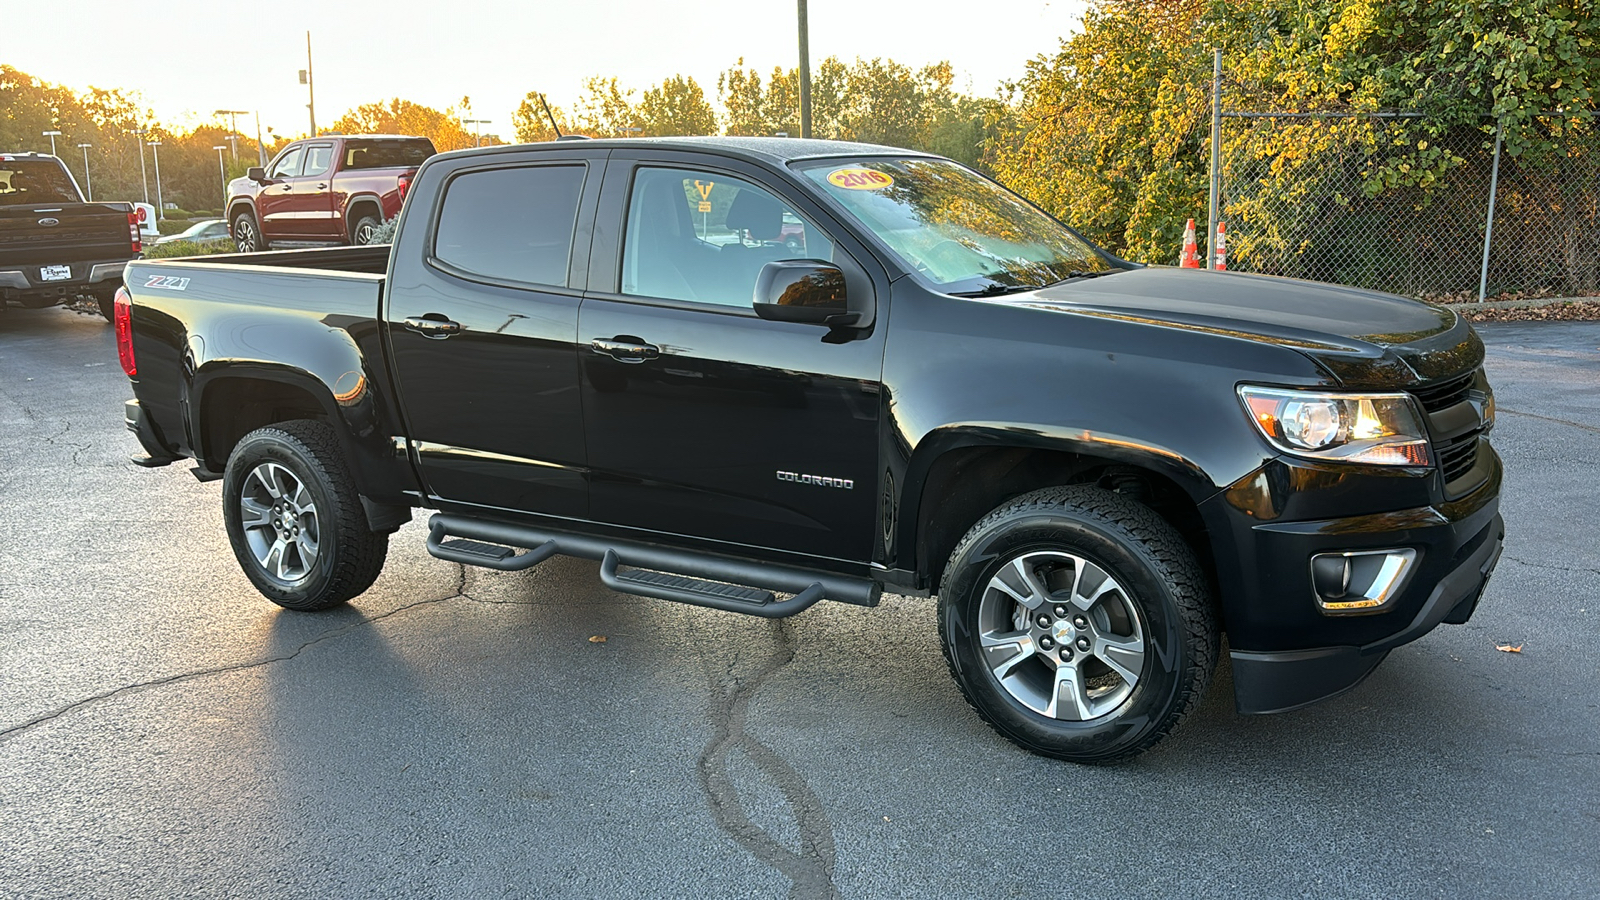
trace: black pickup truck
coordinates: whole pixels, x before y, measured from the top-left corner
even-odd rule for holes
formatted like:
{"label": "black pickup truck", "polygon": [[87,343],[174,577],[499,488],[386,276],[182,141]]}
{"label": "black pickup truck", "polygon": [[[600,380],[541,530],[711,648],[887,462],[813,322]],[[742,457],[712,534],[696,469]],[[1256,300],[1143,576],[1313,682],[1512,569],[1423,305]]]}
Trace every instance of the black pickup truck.
{"label": "black pickup truck", "polygon": [[36,309],[75,299],[95,299],[109,321],[115,292],[121,285],[125,262],[141,253],[139,227],[131,204],[123,202],[85,203],[74,178],[57,157],[30,153],[0,153],[0,314],[10,302]]}
{"label": "black pickup truck", "polygon": [[221,479],[225,526],[240,564],[265,597],[293,610],[321,609],[360,595],[381,570],[389,537],[418,506],[433,509],[427,548],[438,558],[503,570],[527,569],[558,553],[600,560],[599,578],[615,591],[764,616],[790,616],[823,599],[873,607],[883,591],[938,598],[938,626],[950,669],[966,698],[1002,735],[1035,752],[1086,763],[1125,759],[1153,745],[1201,700],[1227,633],[1238,709],[1252,714],[1292,709],[1355,687],[1393,648],[1472,614],[1502,548],[1501,463],[1487,440],[1495,410],[1476,333],[1452,312],[1391,295],[1253,275],[1137,266],[1114,257],[998,185],[946,159],[885,147],[805,140],[726,138],[566,142],[443,153],[422,166],[389,246],[133,263],[116,311],[119,352],[135,392],[125,417],[154,466],[192,456],[201,480]]}

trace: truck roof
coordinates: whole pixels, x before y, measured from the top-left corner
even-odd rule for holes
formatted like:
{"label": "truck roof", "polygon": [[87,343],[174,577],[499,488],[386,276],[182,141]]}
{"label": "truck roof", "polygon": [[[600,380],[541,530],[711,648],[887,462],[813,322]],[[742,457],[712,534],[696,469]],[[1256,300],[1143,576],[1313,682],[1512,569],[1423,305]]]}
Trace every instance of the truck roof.
{"label": "truck roof", "polygon": [[776,137],[708,136],[702,137],[607,138],[584,141],[579,144],[560,142],[542,142],[535,144],[515,144],[455,151],[440,155],[449,156],[471,153],[475,155],[524,151],[536,147],[573,149],[577,147],[619,149],[631,148],[686,149],[709,151],[724,155],[780,164],[807,159],[847,156],[877,156],[886,155],[928,157],[934,154],[881,145],[840,141]]}

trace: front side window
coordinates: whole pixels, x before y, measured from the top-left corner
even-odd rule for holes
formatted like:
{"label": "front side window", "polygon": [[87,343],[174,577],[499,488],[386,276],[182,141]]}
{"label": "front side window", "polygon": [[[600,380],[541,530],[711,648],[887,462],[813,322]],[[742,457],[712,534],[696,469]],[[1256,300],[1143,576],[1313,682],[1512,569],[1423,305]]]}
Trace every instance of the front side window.
{"label": "front side window", "polygon": [[298,146],[285,151],[273,165],[269,178],[289,178],[298,176],[304,150],[304,146]]}
{"label": "front side window", "polygon": [[759,272],[767,262],[784,259],[834,260],[833,241],[773,194],[747,181],[720,174],[678,169],[641,168],[635,176],[624,241],[622,293],[626,294],[750,309]]}
{"label": "front side window", "polygon": [[434,255],[445,263],[469,273],[523,283],[558,286],[566,286],[578,208],[586,172],[584,165],[520,167],[471,172],[454,177],[447,186],[436,234]]}
{"label": "front side window", "polygon": [[831,162],[806,169],[804,174],[886,244],[904,262],[950,294],[1021,287],[1043,287],[1081,272],[1106,272],[1114,267],[1091,244],[999,185],[955,163],[931,158],[885,161]]}
{"label": "front side window", "polygon": [[333,146],[328,144],[310,145],[307,150],[304,166],[301,175],[305,177],[322,175],[330,168],[333,155]]}

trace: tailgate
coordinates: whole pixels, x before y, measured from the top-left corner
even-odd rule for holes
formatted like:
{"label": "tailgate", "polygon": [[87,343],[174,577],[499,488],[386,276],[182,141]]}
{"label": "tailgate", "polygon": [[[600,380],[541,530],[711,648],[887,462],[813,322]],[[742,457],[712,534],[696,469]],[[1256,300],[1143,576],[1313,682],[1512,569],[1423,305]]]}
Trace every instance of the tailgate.
{"label": "tailgate", "polygon": [[78,203],[37,206],[0,206],[0,268],[126,259],[133,255],[128,215],[132,208],[125,204]]}

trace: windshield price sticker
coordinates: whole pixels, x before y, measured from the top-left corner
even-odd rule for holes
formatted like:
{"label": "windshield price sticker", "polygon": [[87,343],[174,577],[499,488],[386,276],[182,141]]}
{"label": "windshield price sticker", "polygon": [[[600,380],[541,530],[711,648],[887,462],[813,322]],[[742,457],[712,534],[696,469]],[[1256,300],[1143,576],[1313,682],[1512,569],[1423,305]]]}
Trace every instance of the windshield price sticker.
{"label": "windshield price sticker", "polygon": [[837,187],[853,190],[880,190],[890,187],[894,182],[890,176],[875,170],[864,168],[843,168],[830,173],[827,179],[829,183]]}

